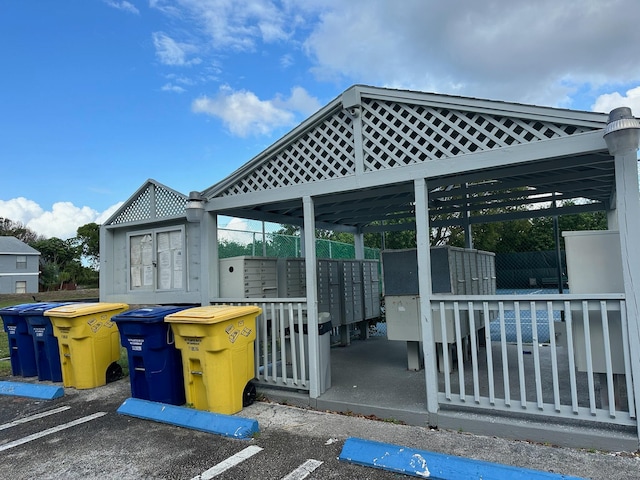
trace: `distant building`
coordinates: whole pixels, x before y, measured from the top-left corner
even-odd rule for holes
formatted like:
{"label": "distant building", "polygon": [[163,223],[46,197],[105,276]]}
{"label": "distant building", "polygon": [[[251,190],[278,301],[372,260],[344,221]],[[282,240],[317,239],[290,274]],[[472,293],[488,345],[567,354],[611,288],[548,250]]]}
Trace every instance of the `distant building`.
{"label": "distant building", "polygon": [[40,252],[21,241],[15,237],[9,236],[0,236],[0,294],[25,293],[37,293],[38,289]]}

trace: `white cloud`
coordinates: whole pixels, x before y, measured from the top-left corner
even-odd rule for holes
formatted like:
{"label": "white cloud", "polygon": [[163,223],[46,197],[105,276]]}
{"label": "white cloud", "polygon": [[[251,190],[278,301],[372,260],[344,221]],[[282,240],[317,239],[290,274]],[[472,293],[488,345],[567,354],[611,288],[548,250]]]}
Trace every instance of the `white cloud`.
{"label": "white cloud", "polygon": [[139,10],[131,3],[125,0],[125,1],[104,0],[104,3],[111,7],[131,13],[135,14],[139,14]]}
{"label": "white cloud", "polygon": [[251,134],[265,135],[270,133],[277,128],[295,125],[296,120],[294,112],[299,112],[306,115],[316,110],[319,105],[318,100],[310,96],[303,88],[299,87],[292,89],[290,98],[283,98],[278,96],[271,100],[261,100],[254,93],[245,90],[235,91],[227,86],[223,86],[215,97],[202,96],[193,101],[192,110],[196,113],[203,113],[215,117],[220,118],[232,134],[245,137]]}
{"label": "white cloud", "polygon": [[7,201],[0,200],[0,217],[23,223],[25,225],[32,219],[40,217],[45,211],[35,202],[22,197],[18,197]]}
{"label": "white cloud", "polygon": [[640,14],[640,3],[633,0],[601,1],[568,1],[543,0],[536,2],[514,2],[510,0],[499,0],[489,3],[472,0],[443,2],[406,1],[396,2],[356,0],[339,4],[332,2],[305,43],[306,50],[316,61],[318,74],[352,78],[364,76],[377,82],[438,91],[538,103],[560,104],[581,84],[601,85],[605,81],[622,81],[630,76],[640,77],[640,65],[637,61],[636,46],[640,38],[636,20]]}
{"label": "white cloud", "polygon": [[[538,104],[571,107],[575,94],[586,91],[602,91],[603,86],[628,84],[640,79],[640,64],[637,60],[637,46],[640,42],[640,29],[636,27],[640,12],[640,3],[636,0],[539,0],[535,2],[452,0],[447,2],[368,0],[308,0],[304,2],[253,0],[152,0],[150,6],[195,27],[187,29],[201,38],[191,38],[189,45],[197,43],[201,54],[262,51],[273,45],[287,49],[279,56],[282,68],[302,65],[295,53],[306,54],[317,79],[346,83],[361,83]],[[181,55],[167,47],[166,57],[181,59]]]}
{"label": "white cloud", "polygon": [[87,206],[79,207],[70,202],[60,202],[54,203],[50,211],[46,211],[35,202],[22,197],[6,200],[0,200],[0,216],[23,224],[33,231],[48,238],[55,237],[66,239],[76,236],[77,228],[88,223],[94,222],[100,224],[112,215],[123,203],[119,203],[110,207],[101,213]]}
{"label": "white cloud", "polygon": [[600,112],[608,113],[615,108],[624,106],[632,109],[633,115],[640,118],[640,86],[639,86],[629,90],[623,95],[617,92],[610,93],[599,96],[592,107],[592,110]]}
{"label": "white cloud", "polygon": [[201,25],[209,39],[212,46],[217,49],[244,51],[254,50],[258,41],[269,43],[287,39],[290,35],[288,24],[289,20],[286,2],[283,9],[274,2],[259,0],[182,0],[178,3],[164,0],[151,0],[150,6],[174,17],[178,15],[185,17]]}
{"label": "white cloud", "polygon": [[283,108],[304,114],[306,116],[316,112],[322,106],[316,97],[312,97],[303,87],[296,86],[291,89],[290,97],[286,98],[279,96],[274,100],[274,104]]}
{"label": "white cloud", "polygon": [[231,218],[225,226],[221,226],[218,232],[218,238],[220,241],[233,242],[241,244],[247,244],[251,242],[253,238],[252,233],[250,233],[248,221],[240,218]]}
{"label": "white cloud", "polygon": [[182,66],[195,65],[201,63],[201,59],[197,57],[188,60],[187,57],[192,54],[198,51],[197,47],[191,44],[177,42],[163,32],[154,32],[152,35],[155,48],[156,48],[156,55],[163,64],[173,66]]}
{"label": "white cloud", "polygon": [[175,85],[171,83],[164,84],[161,88],[162,91],[167,91],[177,93],[181,93],[186,92],[184,88],[177,85]]}

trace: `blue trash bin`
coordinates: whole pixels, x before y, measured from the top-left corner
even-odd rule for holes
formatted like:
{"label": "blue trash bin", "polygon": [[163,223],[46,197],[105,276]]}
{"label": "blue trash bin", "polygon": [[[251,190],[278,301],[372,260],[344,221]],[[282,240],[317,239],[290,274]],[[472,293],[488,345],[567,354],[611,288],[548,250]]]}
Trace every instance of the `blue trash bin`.
{"label": "blue trash bin", "polygon": [[23,304],[7,307],[0,309],[0,316],[3,319],[4,329],[8,336],[12,374],[15,376],[32,377],[37,375],[37,368],[34,345],[33,339],[29,331],[27,322],[25,318],[20,315],[22,311],[44,304],[42,303],[32,303],[30,304]]}
{"label": "blue trash bin", "polygon": [[33,340],[38,379],[44,381],[63,382],[60,360],[59,347],[58,339],[54,336],[52,323],[49,317],[44,316],[44,312],[51,309],[68,304],[69,302],[44,303],[21,310],[20,315],[26,319],[28,330]]}
{"label": "blue trash bin", "polygon": [[121,345],[127,349],[131,390],[132,397],[147,400],[175,405],[181,405],[185,403],[185,396],[181,353],[175,346],[170,324],[164,322],[164,316],[189,308],[185,306],[157,306],[126,311],[111,318],[117,324],[121,339]]}

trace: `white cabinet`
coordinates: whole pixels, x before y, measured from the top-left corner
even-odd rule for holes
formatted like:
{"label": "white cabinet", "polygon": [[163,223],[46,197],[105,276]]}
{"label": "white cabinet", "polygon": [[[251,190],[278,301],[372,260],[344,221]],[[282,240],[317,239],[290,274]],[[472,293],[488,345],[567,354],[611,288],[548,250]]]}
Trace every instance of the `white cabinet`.
{"label": "white cabinet", "polygon": [[[611,293],[623,293],[622,263],[619,236],[617,231],[605,230],[607,231],[586,231],[564,232],[569,288],[572,294]],[[590,311],[589,316],[590,350],[592,355],[593,371],[597,373],[606,373],[606,365],[604,351],[604,339],[601,313],[597,311]],[[622,328],[620,312],[608,312],[607,316],[611,349],[613,374],[625,373],[622,343]],[[584,323],[581,310],[573,313],[573,340],[577,370],[583,372],[587,371]]]}

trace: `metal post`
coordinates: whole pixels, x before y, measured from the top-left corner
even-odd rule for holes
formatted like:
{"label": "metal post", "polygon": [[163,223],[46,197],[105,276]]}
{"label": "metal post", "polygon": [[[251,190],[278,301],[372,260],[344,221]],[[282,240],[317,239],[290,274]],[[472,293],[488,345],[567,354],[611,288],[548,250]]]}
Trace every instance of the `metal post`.
{"label": "metal post", "polygon": [[[561,253],[560,242],[559,219],[557,215],[553,215],[553,225],[555,246],[555,250],[557,265],[557,271],[558,291],[561,295],[563,292],[562,259]],[[553,203],[553,208],[556,209],[557,207],[557,202],[554,198]]]}
{"label": "metal post", "polygon": [[266,257],[267,255],[266,242],[266,238],[265,223],[266,222],[262,221],[262,243],[263,257]]}

